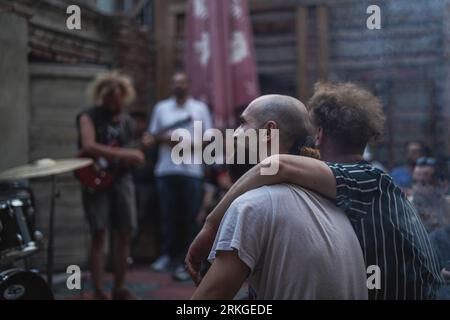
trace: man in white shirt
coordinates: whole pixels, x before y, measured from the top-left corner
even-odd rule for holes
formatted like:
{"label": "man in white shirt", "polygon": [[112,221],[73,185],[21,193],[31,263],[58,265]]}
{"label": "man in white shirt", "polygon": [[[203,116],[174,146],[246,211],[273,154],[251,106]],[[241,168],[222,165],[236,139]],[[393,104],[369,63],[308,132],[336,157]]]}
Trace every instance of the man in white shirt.
{"label": "man in white shirt", "polygon": [[[156,185],[159,199],[160,211],[161,255],[152,265],[152,270],[161,272],[169,270],[170,266],[177,263],[177,256],[183,257],[188,245],[193,239],[198,231],[195,218],[201,207],[203,191],[203,164],[175,164],[171,157],[172,147],[179,142],[171,141],[171,135],[174,129],[183,128],[189,131],[193,140],[191,145],[202,144],[202,137],[196,142],[197,136],[193,135],[194,121],[202,121],[203,132],[211,128],[212,124],[210,113],[207,106],[203,102],[196,100],[189,96],[188,91],[189,82],[186,74],[178,71],[172,78],[173,97],[160,102],[155,106],[149,128],[150,137],[158,144],[158,159],[155,169]],[[180,232],[176,230],[175,223],[177,217],[181,217],[186,228],[187,236],[183,243],[182,252],[176,252],[175,243],[176,237]],[[180,258],[179,264],[175,269],[173,276],[177,280],[185,280],[189,279]],[[181,125],[173,127],[177,122]]]}
{"label": "man in white shirt", "polygon": [[[256,293],[256,299],[367,299],[366,272],[360,244],[346,215],[329,201],[321,196],[297,186],[285,184],[279,184],[256,189],[244,194],[233,202],[222,221],[209,257],[212,265],[192,297],[196,299],[232,299],[247,279]],[[292,152],[293,146],[302,141],[297,147],[302,147],[311,131],[308,114],[303,104],[295,98],[276,95],[260,97],[252,102],[243,113],[237,135],[242,134],[249,129],[279,129],[279,153]],[[267,137],[267,141],[270,151],[271,138]]]}

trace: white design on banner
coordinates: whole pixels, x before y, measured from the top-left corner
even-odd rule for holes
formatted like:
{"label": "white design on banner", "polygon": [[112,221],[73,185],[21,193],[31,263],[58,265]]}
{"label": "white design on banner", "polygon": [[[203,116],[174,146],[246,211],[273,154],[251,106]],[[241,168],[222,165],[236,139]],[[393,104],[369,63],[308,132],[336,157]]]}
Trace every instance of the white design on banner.
{"label": "white design on banner", "polygon": [[241,31],[236,31],[232,33],[231,48],[231,63],[233,64],[237,64],[241,62],[246,58],[249,56],[249,48],[248,48],[244,33]]}
{"label": "white design on banner", "polygon": [[196,41],[194,45],[195,52],[197,53],[199,57],[199,61],[202,66],[206,66],[208,63],[211,55],[209,34],[206,32],[202,32],[200,40]]}
{"label": "white design on banner", "polygon": [[240,0],[232,0],[231,8],[231,12],[232,16],[236,19],[240,19],[242,17],[243,13],[242,6],[241,8]]}
{"label": "white design on banner", "polygon": [[208,16],[208,11],[206,5],[205,0],[194,0],[193,4],[194,14],[197,17],[202,19],[206,19]]}

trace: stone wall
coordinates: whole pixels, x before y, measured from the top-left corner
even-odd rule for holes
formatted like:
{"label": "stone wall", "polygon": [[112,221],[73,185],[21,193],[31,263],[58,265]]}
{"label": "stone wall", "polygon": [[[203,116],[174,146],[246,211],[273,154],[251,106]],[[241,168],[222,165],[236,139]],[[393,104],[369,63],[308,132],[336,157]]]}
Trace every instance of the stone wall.
{"label": "stone wall", "polygon": [[[105,68],[99,66],[86,66],[43,63],[31,63],[30,68],[30,95],[31,105],[30,128],[30,156],[32,160],[45,158],[60,159],[77,157],[77,137],[75,121],[76,114],[88,105],[85,93],[90,81]],[[61,271],[66,269],[68,265],[75,264],[85,267],[88,261],[89,233],[81,206],[80,187],[72,172],[57,176],[58,189],[61,196],[56,200],[55,215],[55,270]],[[31,179],[31,185],[36,201],[36,226],[44,235],[45,243],[48,237],[51,184],[50,178]],[[42,251],[33,260],[35,266],[41,269],[46,269],[46,252]]]}
{"label": "stone wall", "polygon": [[0,171],[20,164],[24,164],[28,162],[29,128],[28,129],[29,109],[28,70],[27,56],[28,50],[28,41],[27,18],[17,13],[2,11],[0,6],[0,155]]}

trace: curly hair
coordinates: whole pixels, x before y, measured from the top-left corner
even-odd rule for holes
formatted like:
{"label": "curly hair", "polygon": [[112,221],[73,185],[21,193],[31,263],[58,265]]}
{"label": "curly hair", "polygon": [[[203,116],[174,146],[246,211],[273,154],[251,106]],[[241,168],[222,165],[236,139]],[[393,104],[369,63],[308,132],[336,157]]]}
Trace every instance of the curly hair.
{"label": "curly hair", "polygon": [[323,128],[325,134],[341,148],[347,151],[353,151],[362,152],[368,143],[376,142],[382,134],[385,120],[382,104],[379,99],[367,90],[358,85],[351,83],[341,83],[337,84],[325,83],[316,83],[314,94],[308,104],[309,111],[314,125]]}
{"label": "curly hair", "polygon": [[112,72],[103,73],[97,76],[97,77],[93,82],[88,89],[88,95],[92,103],[99,106],[103,105],[105,96],[110,93],[119,91],[119,90],[125,94],[124,100],[125,104],[131,104],[134,100],[136,96],[136,93],[132,83],[131,78],[123,74],[118,71],[110,71]]}

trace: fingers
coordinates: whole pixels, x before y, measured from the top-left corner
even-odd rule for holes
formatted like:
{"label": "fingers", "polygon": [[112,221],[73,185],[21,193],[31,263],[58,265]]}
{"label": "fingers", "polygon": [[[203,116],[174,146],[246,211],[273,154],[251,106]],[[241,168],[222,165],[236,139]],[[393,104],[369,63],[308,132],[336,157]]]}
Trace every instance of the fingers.
{"label": "fingers", "polygon": [[134,158],[133,160],[134,164],[139,165],[141,165],[145,163],[145,156],[143,152],[139,150],[135,150],[134,153]]}
{"label": "fingers", "polygon": [[199,212],[196,217],[196,222],[200,227],[203,226],[205,217],[206,217],[206,214],[203,210]]}
{"label": "fingers", "polygon": [[187,262],[186,263],[186,268],[189,274],[196,285],[198,285],[198,273],[195,269],[191,263]]}
{"label": "fingers", "polygon": [[145,162],[145,156],[143,152],[141,151],[139,151],[139,160],[140,164],[144,164]]}
{"label": "fingers", "polygon": [[198,287],[199,283],[200,285],[201,279],[199,272],[200,268],[200,264],[196,263],[194,263],[190,254],[188,252],[188,254],[185,260],[186,268],[186,269],[194,282]]}
{"label": "fingers", "polygon": [[141,140],[142,145],[146,148],[150,148],[154,145],[155,141],[154,137],[152,136],[148,133],[144,133],[144,134]]}

